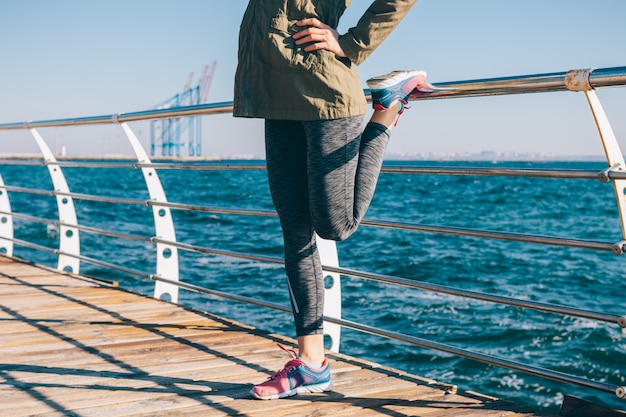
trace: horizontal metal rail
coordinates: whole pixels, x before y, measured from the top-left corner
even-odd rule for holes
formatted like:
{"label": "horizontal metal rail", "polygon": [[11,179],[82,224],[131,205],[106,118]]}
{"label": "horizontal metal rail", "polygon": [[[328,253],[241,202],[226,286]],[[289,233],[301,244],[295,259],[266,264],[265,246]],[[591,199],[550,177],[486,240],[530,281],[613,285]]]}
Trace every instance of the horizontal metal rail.
{"label": "horizontal metal rail", "polygon": [[96,125],[125,123],[129,122],[195,116],[232,113],[233,105],[232,101],[228,102],[212,103],[163,109],[159,109],[95,116],[48,120],[30,122],[12,123],[0,124],[0,130],[10,130],[68,126],[73,126]]}
{"label": "horizontal metal rail", "polygon": [[139,168],[138,163],[120,162],[100,162],[100,163],[91,161],[87,162],[65,161],[57,161],[51,162],[41,159],[29,159],[17,157],[7,159],[0,159],[0,165],[27,166],[41,166],[56,165],[62,167],[100,168],[123,168],[134,169]]}
{"label": "horizontal metal rail", "polygon": [[55,191],[51,190],[33,189],[33,188],[14,186],[5,185],[1,188],[7,189],[5,190],[12,191],[18,193],[32,194],[35,195],[56,196]]}
{"label": "horizontal metal rail", "polygon": [[565,179],[593,179],[605,182],[614,179],[626,179],[626,172],[608,169],[599,171],[585,170],[574,170],[552,169],[543,170],[539,169],[499,168],[471,167],[426,167],[404,166],[383,166],[382,171],[387,173],[408,174],[449,175],[466,176],[489,176],[542,178]]}
{"label": "horizontal metal rail", "polygon": [[235,164],[221,161],[217,162],[208,162],[205,160],[201,160],[202,163],[191,164],[187,163],[153,162],[149,163],[131,162],[108,162],[59,161],[50,162],[40,159],[24,159],[18,157],[9,159],[0,159],[0,165],[8,165],[41,166],[56,165],[62,167],[97,168],[122,168],[131,169],[150,168],[182,170],[266,170],[266,165],[256,163],[246,164],[239,163]]}
{"label": "horizontal metal rail", "polygon": [[[500,232],[487,230],[437,225],[403,223],[368,219],[366,218],[360,223],[364,226],[371,226],[394,229],[416,231],[472,237],[476,237],[541,244],[610,251],[617,255],[624,253],[626,242],[620,241],[615,243],[536,235],[508,232]],[[224,208],[192,205],[177,203],[166,203],[147,201],[146,205],[167,207],[177,209],[198,211],[212,213],[239,215],[247,215],[269,217],[277,217],[275,211]]]}
{"label": "horizontal metal rail", "polygon": [[572,73],[577,72],[581,75],[586,76],[584,80],[580,80],[593,89],[626,85],[626,67],[614,67],[610,68],[579,70],[519,76],[515,76],[440,83],[434,84],[435,91],[418,93],[414,99],[454,98],[499,95],[509,95],[525,93],[555,92],[562,91],[583,91],[586,87],[572,85],[571,77]]}
{"label": "horizontal metal rail", "polygon": [[150,275],[145,273],[128,268],[92,258],[61,251],[57,249],[53,249],[46,246],[37,244],[19,239],[11,239],[15,244],[32,249],[56,255],[62,255],[77,259],[95,265],[104,267],[138,277],[150,278]]}
{"label": "horizontal metal rail", "polygon": [[478,229],[448,226],[421,224],[415,224],[365,219],[361,223],[362,225],[382,227],[392,229],[409,230],[434,233],[471,237],[477,237],[531,243],[570,247],[599,250],[610,251],[617,255],[623,254],[626,246],[626,242],[622,241],[614,243],[602,242],[577,239],[545,236],[508,232],[501,232]]}
{"label": "horizontal metal rail", "polygon": [[411,344],[416,346],[448,353],[481,362],[523,372],[529,374],[561,382],[569,383],[583,387],[595,389],[604,392],[613,394],[620,398],[626,398],[626,387],[592,380],[558,371],[548,369],[490,355],[480,353],[458,347],[396,332],[381,329],[341,319],[325,318],[330,322],[339,324],[347,328]]}
{"label": "horizontal metal rail", "polygon": [[[512,168],[463,167],[447,166],[437,167],[402,165],[384,165],[380,171],[384,173],[471,176],[489,176],[570,179],[590,179],[605,182],[616,179],[626,179],[626,171],[616,170],[609,168],[600,171],[567,169],[534,169]],[[53,164],[63,167],[98,168],[119,168],[134,169],[147,168],[181,170],[208,171],[243,170],[265,170],[266,166],[262,164],[248,164],[219,162],[204,164],[167,163],[120,163],[114,162],[106,163],[58,161]],[[0,159],[0,165],[25,165],[48,166],[48,162],[41,160]]]}
{"label": "horizontal metal rail", "polygon": [[[408,223],[385,221],[365,218],[362,222],[362,226],[369,226],[401,230],[417,231],[431,233],[446,234],[459,236],[483,238],[567,247],[597,250],[610,251],[616,255],[622,255],[626,249],[626,241],[607,242],[529,234],[510,232],[503,232],[481,229],[436,225]],[[65,196],[80,200],[125,204],[152,207],[163,207],[181,210],[220,214],[256,216],[263,217],[277,217],[276,212],[271,210],[258,210],[214,207],[171,202],[159,202],[151,200],[138,200],[91,195],[76,193],[62,193],[51,191],[9,186],[4,186],[4,188],[11,191],[52,196]]]}
{"label": "horizontal metal rail", "polygon": [[70,197],[81,200],[123,204],[149,206],[151,200],[139,200],[101,196],[96,196],[87,194],[58,192],[54,191],[12,186],[5,185],[3,188],[9,191],[11,191],[30,194],[52,196],[63,196]]}
{"label": "horizontal metal rail", "polygon": [[[412,100],[495,95],[504,95],[528,93],[567,91],[571,89],[567,82],[569,71],[561,72],[494,78],[438,83],[434,84],[435,91],[416,95]],[[0,124],[0,130],[13,130],[65,126],[96,125],[139,121],[191,116],[232,113],[233,107],[233,101],[226,102],[177,107],[165,109],[158,109],[96,116],[10,123]],[[626,66],[589,70],[587,82],[592,89],[626,85]],[[369,95],[369,90],[364,91]]]}
{"label": "horizontal metal rail", "polygon": [[50,225],[53,225],[58,227],[63,226],[71,227],[89,233],[105,236],[138,241],[151,242],[151,237],[143,237],[124,233],[114,232],[107,230],[87,226],[70,224],[55,220],[51,220],[23,214],[1,211],[0,209],[0,214],[10,215],[16,218],[28,221]]}
{"label": "horizontal metal rail", "polygon": [[[406,287],[425,290],[484,301],[528,308],[541,311],[597,320],[617,324],[622,328],[626,328],[626,317],[610,314],[601,313],[569,307],[530,301],[466,290],[381,274],[364,272],[342,267],[336,267],[324,265],[323,269],[328,272],[333,272],[362,279],[399,285]],[[154,237],[153,241],[175,246],[181,249],[200,253],[275,264],[284,265],[284,260],[275,257],[208,248],[177,242],[171,242]]]}

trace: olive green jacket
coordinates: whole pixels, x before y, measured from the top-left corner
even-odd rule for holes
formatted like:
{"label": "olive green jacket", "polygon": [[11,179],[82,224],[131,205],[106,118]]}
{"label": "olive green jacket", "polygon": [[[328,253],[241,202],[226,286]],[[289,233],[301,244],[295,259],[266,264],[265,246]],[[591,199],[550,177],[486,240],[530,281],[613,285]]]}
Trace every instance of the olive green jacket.
{"label": "olive green jacket", "polygon": [[340,18],[352,0],[250,0],[241,24],[239,38],[238,66],[235,77],[234,106],[233,116],[288,120],[324,120],[363,115],[366,111],[366,102],[360,78],[356,67],[372,53],[395,28],[417,0],[374,0],[356,26],[339,37],[339,42],[348,58],[340,58],[325,49],[308,53],[303,51],[303,47],[295,45],[292,35],[303,28],[296,26],[296,22],[306,17],[316,17],[322,22],[336,29]]}

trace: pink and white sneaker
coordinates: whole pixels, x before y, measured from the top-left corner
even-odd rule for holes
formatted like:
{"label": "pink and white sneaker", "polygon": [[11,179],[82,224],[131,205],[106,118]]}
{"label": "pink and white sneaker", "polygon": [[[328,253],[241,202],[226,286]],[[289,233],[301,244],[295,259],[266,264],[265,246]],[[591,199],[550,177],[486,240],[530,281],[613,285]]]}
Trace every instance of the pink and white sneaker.
{"label": "pink and white sneaker", "polygon": [[292,359],[285,364],[283,368],[271,376],[264,382],[253,387],[251,393],[255,398],[266,400],[282,398],[298,394],[305,393],[323,392],[331,390],[333,386],[330,374],[330,364],[326,358],[319,369],[313,369],[307,366],[303,361],[299,359],[295,352],[278,344],[279,348],[290,354]]}

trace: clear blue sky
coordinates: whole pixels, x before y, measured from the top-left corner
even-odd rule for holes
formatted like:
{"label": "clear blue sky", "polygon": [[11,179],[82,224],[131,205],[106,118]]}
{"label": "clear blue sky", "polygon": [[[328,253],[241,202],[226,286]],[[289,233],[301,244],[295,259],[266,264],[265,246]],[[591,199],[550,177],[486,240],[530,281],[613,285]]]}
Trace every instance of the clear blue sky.
{"label": "clear blue sky", "polygon": [[[148,109],[181,91],[191,71],[197,74],[210,62],[218,62],[209,97],[209,102],[232,101],[238,30],[247,0],[119,0],[97,1],[73,0],[0,0],[0,123],[108,114]],[[515,1],[493,0],[420,0],[400,26],[360,68],[362,80],[395,69],[421,68],[428,72],[430,82],[439,82],[563,71],[580,68],[626,66],[626,0],[535,0]],[[562,92],[512,96],[416,101],[396,128],[388,151],[396,153],[451,152],[548,152],[565,155],[602,155],[602,147],[583,93]],[[204,118],[203,155],[264,154],[261,122],[220,116]],[[53,149],[61,143],[66,144],[70,154],[129,152],[119,127],[75,127],[67,129],[42,129],[41,133]],[[618,138],[626,147],[626,88],[613,88],[598,91]],[[0,132],[1,153],[37,151],[28,134]],[[354,0],[341,22],[340,32],[355,24],[370,1]],[[149,126],[140,124],[135,127],[144,145],[149,146]]]}

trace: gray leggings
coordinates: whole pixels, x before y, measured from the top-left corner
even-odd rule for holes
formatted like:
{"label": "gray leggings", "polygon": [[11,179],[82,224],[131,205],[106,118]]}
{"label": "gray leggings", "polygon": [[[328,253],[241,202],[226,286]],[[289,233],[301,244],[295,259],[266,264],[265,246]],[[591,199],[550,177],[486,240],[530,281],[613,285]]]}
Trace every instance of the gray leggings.
{"label": "gray leggings", "polygon": [[295,321],[296,335],[301,336],[323,333],[324,280],[314,232],[325,239],[344,240],[355,232],[367,209],[373,196],[390,132],[384,125],[370,122],[363,131],[363,118],[359,116],[342,119],[304,122],[271,120],[265,120],[265,141],[268,178],[272,199],[279,217],[284,239],[285,264]]}

